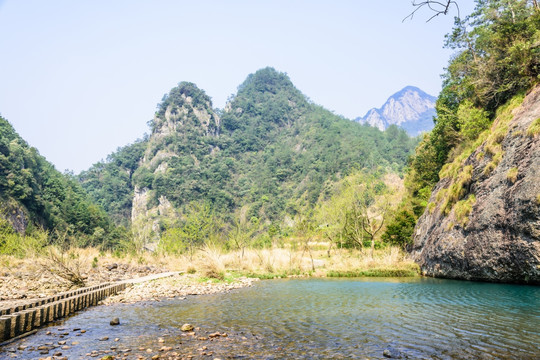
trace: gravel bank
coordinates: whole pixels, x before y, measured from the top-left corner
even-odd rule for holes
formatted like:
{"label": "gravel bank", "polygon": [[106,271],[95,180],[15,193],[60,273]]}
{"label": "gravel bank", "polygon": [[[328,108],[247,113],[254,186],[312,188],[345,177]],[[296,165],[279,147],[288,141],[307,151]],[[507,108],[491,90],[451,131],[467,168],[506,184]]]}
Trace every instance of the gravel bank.
{"label": "gravel bank", "polygon": [[182,274],[178,274],[173,276],[161,279],[135,284],[119,294],[109,297],[103,301],[103,304],[126,303],[132,303],[140,301],[158,301],[162,299],[175,298],[181,298],[190,295],[197,295],[219,293],[223,293],[240,288],[250,286],[259,279],[241,277],[232,282],[211,282],[213,281],[200,282],[198,275]]}

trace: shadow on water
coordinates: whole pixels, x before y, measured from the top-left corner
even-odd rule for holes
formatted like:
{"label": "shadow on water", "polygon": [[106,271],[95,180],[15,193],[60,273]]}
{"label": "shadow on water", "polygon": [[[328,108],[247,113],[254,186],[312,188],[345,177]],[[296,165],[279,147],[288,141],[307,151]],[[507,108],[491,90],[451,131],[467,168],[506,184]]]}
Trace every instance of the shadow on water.
{"label": "shadow on water", "polygon": [[[93,354],[122,354],[151,356],[164,346],[179,357],[191,355],[195,358],[245,358],[274,359],[383,358],[383,350],[396,357],[415,359],[516,359],[540,359],[540,287],[469,282],[424,278],[404,279],[299,279],[264,281],[252,287],[224,294],[189,297],[185,300],[171,300],[124,305],[103,306],[90,309],[66,320],[60,325],[40,330],[37,334],[9,345],[0,356],[18,355],[20,359],[44,356],[37,348],[41,345],[49,346],[49,356],[59,351],[70,359]],[[198,327],[193,336],[183,334],[178,328],[185,323],[191,323]],[[116,327],[109,326],[110,319],[117,316],[123,324]],[[208,338],[212,332],[227,333],[227,337]],[[66,341],[63,350],[58,341]],[[77,328],[86,329],[81,333]]]}

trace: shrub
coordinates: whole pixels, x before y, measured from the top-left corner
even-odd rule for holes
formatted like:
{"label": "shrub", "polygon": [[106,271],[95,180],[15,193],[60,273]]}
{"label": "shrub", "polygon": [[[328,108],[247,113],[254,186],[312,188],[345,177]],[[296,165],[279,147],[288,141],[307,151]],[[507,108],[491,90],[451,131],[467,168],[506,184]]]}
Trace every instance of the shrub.
{"label": "shrub", "polygon": [[473,205],[476,203],[476,198],[474,194],[471,194],[467,199],[459,201],[454,208],[454,213],[457,221],[464,227],[468,224],[469,220],[469,214],[471,213]]}
{"label": "shrub", "polygon": [[16,232],[3,229],[0,229],[0,254],[15,256],[19,258],[24,258],[38,254],[42,252],[48,241],[48,233],[40,230],[36,230],[30,235],[20,235]]}
{"label": "shrub", "polygon": [[527,131],[527,135],[530,137],[534,137],[540,134],[540,118],[539,118],[534,121],[531,124],[528,128]]}
{"label": "shrub", "polygon": [[512,167],[514,168],[509,169],[507,173],[507,180],[511,182],[512,184],[516,182],[517,180],[518,172],[518,168],[516,167]]}
{"label": "shrub", "polygon": [[478,108],[473,105],[471,101],[467,100],[460,104],[457,112],[458,122],[460,125],[461,134],[470,140],[475,140],[479,135],[481,133],[488,128],[490,124],[489,115],[487,111]]}
{"label": "shrub", "polygon": [[395,218],[390,221],[384,233],[382,234],[381,239],[386,243],[399,246],[406,247],[412,243],[412,237],[416,221],[415,215],[408,211],[404,210],[396,214]]}

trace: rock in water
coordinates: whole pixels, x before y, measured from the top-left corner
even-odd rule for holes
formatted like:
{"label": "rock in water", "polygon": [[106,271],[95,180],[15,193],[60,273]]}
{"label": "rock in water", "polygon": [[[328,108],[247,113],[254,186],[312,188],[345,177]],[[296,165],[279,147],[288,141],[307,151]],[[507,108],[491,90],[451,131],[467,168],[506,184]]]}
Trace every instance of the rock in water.
{"label": "rock in water", "polygon": [[430,276],[470,280],[540,284],[540,135],[537,129],[540,116],[540,85],[526,96],[522,104],[511,111],[503,111],[494,122],[486,140],[466,157],[457,156],[454,162],[441,171],[441,179],[434,189],[427,208],[418,221],[414,234],[413,258],[418,262],[424,274]]}
{"label": "rock in water", "polygon": [[387,358],[401,359],[402,357],[400,353],[400,352],[395,349],[391,348],[390,348],[383,350],[383,356]]}
{"label": "rock in water", "polygon": [[194,329],[194,327],[190,324],[184,324],[183,326],[182,324],[181,331],[188,332],[193,331]]}
{"label": "rock in water", "polygon": [[120,323],[120,321],[118,317],[113,318],[110,322],[110,325],[115,326],[115,325],[119,325]]}

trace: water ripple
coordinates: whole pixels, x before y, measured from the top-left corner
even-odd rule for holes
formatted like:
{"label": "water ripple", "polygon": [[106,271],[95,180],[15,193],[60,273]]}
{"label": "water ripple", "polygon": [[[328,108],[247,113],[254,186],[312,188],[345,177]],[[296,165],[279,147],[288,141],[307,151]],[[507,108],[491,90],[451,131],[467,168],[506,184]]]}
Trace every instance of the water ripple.
{"label": "water ripple", "polygon": [[[173,300],[147,305],[140,304],[92,309],[68,320],[90,329],[98,318],[109,319],[113,314],[123,319],[124,326],[114,330],[128,342],[124,346],[135,346],[166,331],[173,333],[182,323],[188,322],[204,328],[247,335],[249,339],[238,342],[234,352],[242,358],[279,359],[286,358],[309,359],[323,359],[382,358],[383,350],[390,348],[409,359],[531,359],[540,358],[540,287],[490,284],[433,279],[356,279],[336,280],[315,279],[311,280],[286,280],[261,282],[252,288],[239,290],[229,294],[190,297],[186,300]],[[101,336],[106,330],[93,327],[93,337]]]}

